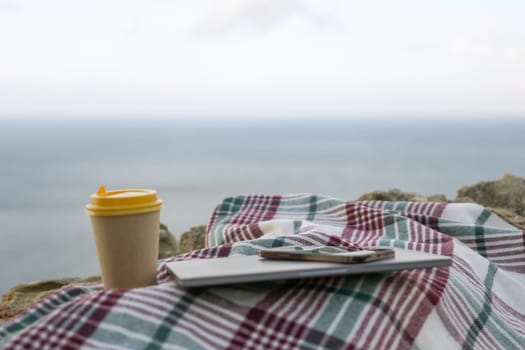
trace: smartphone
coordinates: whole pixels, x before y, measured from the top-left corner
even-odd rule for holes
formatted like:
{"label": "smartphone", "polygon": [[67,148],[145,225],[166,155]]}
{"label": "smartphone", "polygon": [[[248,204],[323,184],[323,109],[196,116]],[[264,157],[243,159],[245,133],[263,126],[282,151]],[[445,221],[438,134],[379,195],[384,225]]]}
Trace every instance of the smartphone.
{"label": "smartphone", "polygon": [[259,251],[259,256],[269,259],[298,260],[326,262],[345,263],[349,264],[358,263],[362,263],[393,258],[395,257],[395,253],[393,249],[385,248],[369,248],[353,251],[349,251],[343,248],[324,246],[304,247],[290,246],[288,247],[282,247],[263,249]]}

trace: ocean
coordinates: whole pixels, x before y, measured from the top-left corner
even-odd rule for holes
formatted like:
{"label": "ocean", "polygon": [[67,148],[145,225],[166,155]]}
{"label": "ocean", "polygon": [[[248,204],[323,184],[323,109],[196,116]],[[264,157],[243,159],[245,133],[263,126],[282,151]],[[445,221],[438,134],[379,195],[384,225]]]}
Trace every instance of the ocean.
{"label": "ocean", "polygon": [[496,179],[507,173],[525,177],[525,121],[496,119],[489,121],[459,120],[435,121],[395,121],[349,122],[322,120],[303,122],[290,120],[266,122],[170,122],[166,121],[116,122],[0,122],[0,294],[15,284],[41,279],[94,275],[99,274],[95,248],[88,216],[83,212],[90,195],[103,183],[108,189],[127,188],[152,188],[157,190],[164,203],[160,218],[176,236],[192,226],[206,224],[214,208],[223,198],[234,194],[313,192],[351,200],[366,192],[394,188],[428,195],[442,193],[452,199],[460,187],[478,182]]}

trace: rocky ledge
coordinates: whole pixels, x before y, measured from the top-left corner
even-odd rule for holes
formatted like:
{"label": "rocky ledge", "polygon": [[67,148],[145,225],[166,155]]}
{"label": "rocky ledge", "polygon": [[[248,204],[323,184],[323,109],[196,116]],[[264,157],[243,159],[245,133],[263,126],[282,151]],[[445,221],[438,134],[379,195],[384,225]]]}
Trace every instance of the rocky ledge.
{"label": "rocky ledge", "polygon": [[[480,182],[476,184],[460,188],[455,199],[447,199],[445,195],[439,194],[428,196],[413,192],[403,192],[397,188],[386,191],[375,191],[362,195],[358,200],[424,201],[457,202],[470,202],[477,203],[489,208],[511,224],[525,231],[525,179],[506,173],[502,178],[494,181]],[[40,281],[16,285],[4,294],[0,303],[0,323],[4,322],[12,317],[25,310],[36,301],[58,289],[72,283],[85,282],[93,282],[101,280],[99,276],[84,278],[70,278]],[[178,244],[166,225],[160,224],[159,255],[160,259],[202,248],[205,243],[205,225],[196,226],[181,234]]]}
{"label": "rocky ledge", "polygon": [[506,174],[498,180],[492,181],[482,182],[469,186],[462,187],[458,190],[456,198],[452,199],[447,199],[445,195],[439,194],[427,196],[413,192],[402,192],[398,189],[392,189],[388,191],[374,191],[363,195],[357,200],[380,200],[403,201],[429,201],[452,202],[470,202],[480,204],[488,208],[516,227],[525,230],[525,179],[508,174]]}

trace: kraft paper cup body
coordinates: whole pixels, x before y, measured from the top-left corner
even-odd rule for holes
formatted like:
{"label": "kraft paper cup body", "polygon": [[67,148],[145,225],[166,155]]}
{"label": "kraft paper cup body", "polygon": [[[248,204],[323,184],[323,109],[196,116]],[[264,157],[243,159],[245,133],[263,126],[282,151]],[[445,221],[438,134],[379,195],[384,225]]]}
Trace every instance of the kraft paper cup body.
{"label": "kraft paper cup body", "polygon": [[105,288],[113,288],[126,289],[156,284],[156,266],[158,257],[159,239],[160,209],[162,202],[157,199],[156,192],[152,190],[120,190],[107,192],[102,186],[97,193],[91,196],[91,201],[86,207],[86,212],[90,215],[102,278]]}

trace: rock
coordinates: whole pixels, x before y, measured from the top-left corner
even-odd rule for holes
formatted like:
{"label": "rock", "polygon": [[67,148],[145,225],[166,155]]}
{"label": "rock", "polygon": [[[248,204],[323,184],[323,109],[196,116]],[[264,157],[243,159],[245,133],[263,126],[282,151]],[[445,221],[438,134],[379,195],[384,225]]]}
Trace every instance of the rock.
{"label": "rock", "polygon": [[100,276],[95,276],[84,279],[78,278],[70,278],[47,280],[21,284],[15,286],[2,296],[0,303],[0,324],[4,322],[29,308],[33,304],[42,298],[59,289],[72,283],[95,282],[100,281]]}
{"label": "rock", "polygon": [[525,179],[508,174],[505,174],[503,177],[495,181],[480,182],[470,186],[465,186],[458,190],[457,198],[460,200],[465,197],[471,199],[475,202],[488,207],[499,208],[505,208],[513,211],[519,215],[525,215]]}
{"label": "rock", "polygon": [[202,225],[198,226],[191,227],[189,231],[183,233],[180,238],[179,245],[178,254],[189,252],[195,250],[204,248],[205,244],[205,236],[206,226]]}
{"label": "rock", "polygon": [[415,192],[402,192],[398,189],[391,189],[387,191],[373,191],[365,194],[359,197],[358,200],[371,200],[394,201],[420,201],[447,202],[445,195],[441,194],[433,195],[428,197]]}
{"label": "rock", "polygon": [[449,202],[449,201],[444,194],[437,194],[426,197],[428,198],[426,199],[431,202]]}
{"label": "rock", "polygon": [[164,259],[176,255],[177,251],[177,243],[175,238],[169,230],[166,225],[160,223],[159,240],[159,259]]}
{"label": "rock", "polygon": [[456,202],[474,202],[489,208],[511,224],[525,230],[525,179],[508,174],[505,174],[503,177],[495,181],[480,182],[474,185],[462,187],[457,193]]}
{"label": "rock", "polygon": [[[462,187],[458,192],[456,197],[452,202],[468,202],[480,204],[486,207],[511,224],[521,229],[525,229],[525,179],[506,173],[503,177],[495,181],[480,182],[474,185]],[[400,201],[421,201],[448,202],[447,198],[441,194],[429,196],[428,197],[414,192],[402,192],[398,189],[392,189],[387,191],[374,191],[363,195],[357,200],[377,200]]]}

